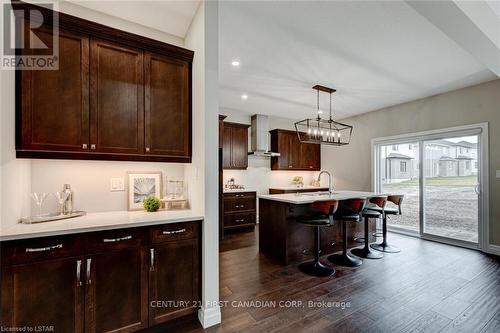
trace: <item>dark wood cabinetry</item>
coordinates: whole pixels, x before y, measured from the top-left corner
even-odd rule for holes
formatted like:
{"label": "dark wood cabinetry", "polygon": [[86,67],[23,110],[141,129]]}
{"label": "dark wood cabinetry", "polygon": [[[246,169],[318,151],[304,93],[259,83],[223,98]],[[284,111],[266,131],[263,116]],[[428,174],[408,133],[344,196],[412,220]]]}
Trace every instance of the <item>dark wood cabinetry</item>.
{"label": "dark wood cabinetry", "polygon": [[224,122],[223,131],[223,169],[247,169],[248,165],[248,131],[249,125],[228,122]]}
{"label": "dark wood cabinetry", "polygon": [[[55,332],[134,332],[168,320],[196,312],[200,294],[200,230],[199,221],[174,224],[97,232],[79,235],[1,242],[1,312],[1,325],[10,327],[35,326],[53,326]],[[155,307],[157,301],[171,305]],[[184,301],[186,306],[178,306],[175,301]]]}
{"label": "dark wood cabinetry", "polygon": [[[24,70],[16,72],[17,87],[16,102],[18,110],[17,119],[17,149],[36,151],[58,151],[65,152],[85,150],[89,147],[89,37],[81,34],[64,31],[59,32],[59,70]],[[40,29],[37,36],[44,42],[48,42],[53,37],[47,29]],[[25,38],[29,38],[27,28]],[[26,27],[29,22],[25,22]]]}
{"label": "dark wood cabinetry", "polygon": [[199,232],[198,226],[192,224],[187,226],[182,225],[165,227],[158,230],[153,240],[154,245],[150,249],[152,264],[150,271],[150,285],[151,301],[158,301],[168,300],[173,302],[159,307],[153,307],[150,312],[150,322],[152,325],[164,322],[171,319],[193,313],[197,310],[194,303],[199,301],[199,244],[197,240]]}
{"label": "dark wood cabinetry", "polygon": [[317,171],[321,170],[321,156],[320,145],[301,143],[300,142],[295,131],[276,129],[271,131],[271,150],[280,153],[280,156],[275,157],[271,157],[271,170],[284,170]]}
{"label": "dark wood cabinetry", "polygon": [[256,192],[240,192],[234,193],[228,192],[230,193],[224,193],[223,198],[224,196],[223,202],[224,212],[223,217],[224,229],[229,229],[255,226],[256,222]]}
{"label": "dark wood cabinetry", "polygon": [[[59,70],[20,70],[16,72],[16,157],[43,158],[191,162],[192,133],[191,118],[191,84],[193,52],[68,15],[59,13],[59,52],[58,56]],[[37,9],[44,18],[52,17],[50,10],[24,3],[13,4],[16,9]],[[37,36],[48,43],[53,38],[50,29],[43,24],[37,31]],[[30,23],[26,21],[24,34],[28,37]],[[21,54],[35,54],[29,49]]]}
{"label": "dark wood cabinetry", "polygon": [[141,154],[144,150],[143,71],[143,55],[142,51],[113,43],[92,39],[91,44],[90,79],[90,107],[91,111],[90,124],[90,150],[106,153]]}
{"label": "dark wood cabinetry", "polygon": [[282,189],[270,188],[269,190],[269,194],[281,194],[298,193],[317,192],[329,191],[329,189],[327,188],[319,187],[317,188],[302,188],[286,189]]}

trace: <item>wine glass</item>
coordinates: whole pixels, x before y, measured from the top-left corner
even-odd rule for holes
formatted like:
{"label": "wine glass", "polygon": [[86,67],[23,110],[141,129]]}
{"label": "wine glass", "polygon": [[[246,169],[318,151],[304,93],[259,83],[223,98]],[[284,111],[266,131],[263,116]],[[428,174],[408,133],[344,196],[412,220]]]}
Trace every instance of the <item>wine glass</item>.
{"label": "wine glass", "polygon": [[70,193],[64,190],[63,191],[59,191],[55,192],[55,195],[60,206],[60,215],[63,215],[64,213],[64,205]]}
{"label": "wine glass", "polygon": [[48,194],[49,193],[41,192],[33,192],[32,194],[31,192],[31,197],[35,202],[38,207],[38,215],[36,216],[42,216],[42,205]]}

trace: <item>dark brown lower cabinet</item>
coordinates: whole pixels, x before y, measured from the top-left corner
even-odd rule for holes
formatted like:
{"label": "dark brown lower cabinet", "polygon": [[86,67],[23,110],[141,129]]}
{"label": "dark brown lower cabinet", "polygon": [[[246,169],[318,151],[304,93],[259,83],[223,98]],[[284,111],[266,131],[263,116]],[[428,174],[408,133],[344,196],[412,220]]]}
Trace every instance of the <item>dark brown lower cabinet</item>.
{"label": "dark brown lower cabinet", "polygon": [[160,226],[113,230],[70,236],[49,237],[1,243],[1,313],[0,323],[2,327],[52,327],[53,332],[135,332],[166,321],[197,312],[200,298],[200,221]]}
{"label": "dark brown lower cabinet", "polygon": [[199,249],[197,239],[189,239],[172,242],[167,242],[155,245],[151,250],[154,251],[154,265],[150,272],[150,294],[151,292],[150,324],[155,325],[169,320],[196,312],[199,299]]}
{"label": "dark brown lower cabinet", "polygon": [[1,287],[2,292],[1,301],[2,306],[1,317],[2,327],[35,328],[45,326],[55,332],[83,332],[84,324],[83,306],[84,286],[77,283],[77,267],[83,263],[83,256],[74,258],[64,258],[11,266],[2,268]]}

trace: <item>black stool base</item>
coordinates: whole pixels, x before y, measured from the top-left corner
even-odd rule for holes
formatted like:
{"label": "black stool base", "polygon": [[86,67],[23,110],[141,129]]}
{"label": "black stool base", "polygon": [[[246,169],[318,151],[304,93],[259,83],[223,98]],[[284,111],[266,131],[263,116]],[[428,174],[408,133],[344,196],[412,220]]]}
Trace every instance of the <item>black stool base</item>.
{"label": "black stool base", "polygon": [[362,247],[364,248],[356,248],[351,250],[351,253],[356,256],[359,257],[369,259],[379,259],[383,258],[383,254],[380,252],[375,252],[370,250],[370,248]]}
{"label": "black stool base", "polygon": [[348,254],[334,254],[336,255],[331,255],[327,258],[330,262],[340,266],[351,267],[356,267],[361,265],[363,261],[359,259],[351,256]]}
{"label": "black stool base", "polygon": [[370,247],[378,251],[389,253],[398,253],[402,251],[399,248],[395,247],[394,247],[384,243],[379,243],[381,244],[371,244]]}
{"label": "black stool base", "polygon": [[335,273],[335,269],[327,266],[323,264],[320,262],[313,261],[311,262],[307,262],[303,263],[298,266],[299,270],[308,275],[320,277],[324,277],[333,275]]}

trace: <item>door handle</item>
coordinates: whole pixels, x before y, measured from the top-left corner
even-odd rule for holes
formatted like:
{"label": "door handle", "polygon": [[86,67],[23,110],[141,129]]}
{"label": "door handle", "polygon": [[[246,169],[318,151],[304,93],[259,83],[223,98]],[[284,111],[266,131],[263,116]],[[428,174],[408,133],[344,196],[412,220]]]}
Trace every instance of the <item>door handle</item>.
{"label": "door handle", "polygon": [[477,195],[480,195],[480,184],[476,184],[474,188],[475,191]]}
{"label": "door handle", "polygon": [[92,282],[90,276],[91,278],[91,265],[92,259],[90,258],[87,259],[86,274],[86,281],[87,285],[91,285]]}
{"label": "door handle", "polygon": [[59,244],[57,245],[51,246],[39,248],[26,248],[26,250],[25,250],[27,253],[32,252],[43,252],[52,250],[56,249],[60,249],[63,248],[63,244]]}
{"label": "door handle", "polygon": [[76,274],[77,276],[77,286],[82,286],[81,275],[81,266],[82,262],[81,260],[77,260]]}
{"label": "door handle", "polygon": [[154,269],[155,252],[154,248],[153,248],[151,249],[150,250],[150,270],[153,271]]}

